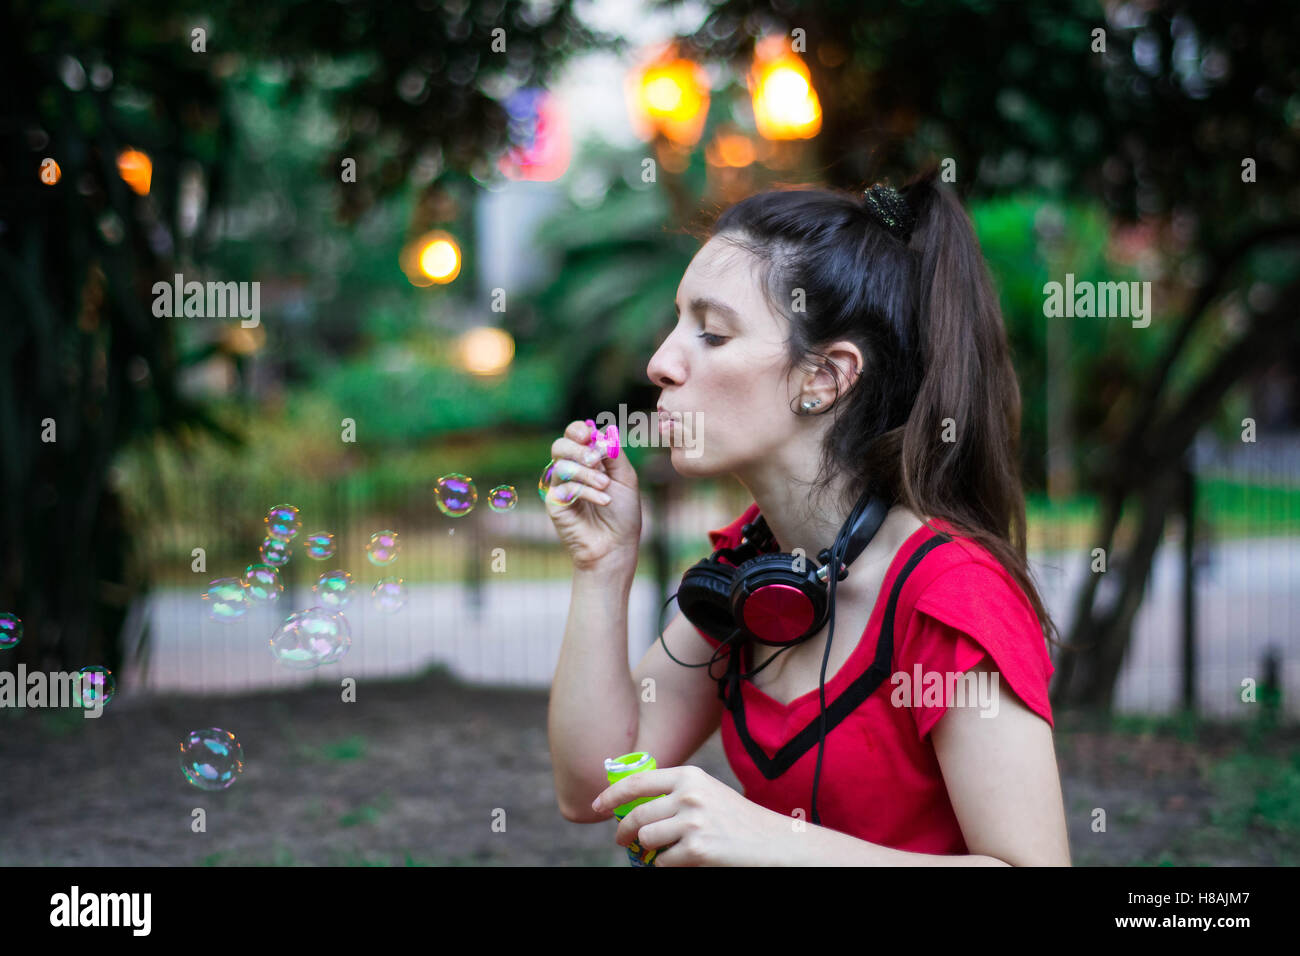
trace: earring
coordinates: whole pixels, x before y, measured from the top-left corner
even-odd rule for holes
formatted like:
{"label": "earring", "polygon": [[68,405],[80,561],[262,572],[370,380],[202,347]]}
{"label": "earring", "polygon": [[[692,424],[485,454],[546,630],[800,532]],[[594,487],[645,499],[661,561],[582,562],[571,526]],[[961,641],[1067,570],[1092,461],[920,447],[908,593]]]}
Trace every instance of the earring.
{"label": "earring", "polygon": [[816,406],[821,404],[821,400],[819,399],[811,402],[806,401],[802,403],[801,407],[805,412],[810,410]]}

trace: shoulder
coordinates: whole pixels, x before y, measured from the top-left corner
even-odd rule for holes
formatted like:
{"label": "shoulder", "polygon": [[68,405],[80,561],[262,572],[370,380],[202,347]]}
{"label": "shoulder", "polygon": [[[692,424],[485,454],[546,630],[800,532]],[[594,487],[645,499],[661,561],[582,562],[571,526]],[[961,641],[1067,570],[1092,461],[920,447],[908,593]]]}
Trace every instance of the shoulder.
{"label": "shoulder", "polygon": [[904,638],[896,651],[900,668],[909,668],[919,664],[926,670],[966,672],[987,655],[1015,692],[1036,712],[1052,723],[1046,688],[1054,670],[1038,615],[1018,582],[988,550],[972,540],[958,535],[941,520],[929,524],[953,539],[926,556],[923,563],[933,561],[924,579],[918,582],[908,621],[900,633]]}

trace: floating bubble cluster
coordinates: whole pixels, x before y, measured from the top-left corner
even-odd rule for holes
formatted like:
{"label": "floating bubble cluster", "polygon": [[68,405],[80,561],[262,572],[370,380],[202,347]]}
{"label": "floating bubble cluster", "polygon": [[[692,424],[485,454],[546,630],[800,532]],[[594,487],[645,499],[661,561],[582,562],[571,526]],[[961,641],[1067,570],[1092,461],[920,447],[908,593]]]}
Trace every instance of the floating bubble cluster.
{"label": "floating bubble cluster", "polygon": [[322,573],[313,588],[322,607],[339,610],[347,606],[350,601],[355,590],[351,574],[344,569]]}
{"label": "floating bubble cluster", "polygon": [[250,564],[245,571],[243,582],[248,601],[254,604],[269,604],[278,600],[283,588],[278,570],[267,564]]}
{"label": "floating bubble cluster", "polygon": [[298,532],[301,526],[298,508],[288,504],[281,504],[270,509],[265,518],[268,537],[288,543]]}
{"label": "floating bubble cluster", "polygon": [[229,788],[243,769],[243,749],[233,733],[217,728],[191,731],[180,744],[180,765],[186,780],[197,788],[207,791],[217,791]]}
{"label": "floating bubble cluster", "polygon": [[398,535],[395,531],[385,530],[372,534],[366,548],[369,561],[376,566],[386,566],[392,563],[397,557],[399,549]]}
{"label": "floating bubble cluster", "polygon": [[342,614],[323,607],[314,607],[291,614],[271,637],[269,644],[272,655],[280,663],[290,669],[307,670],[340,660],[347,652],[351,645],[350,627]]}
{"label": "floating bubble cluster", "polygon": [[403,607],[407,600],[407,591],[401,578],[385,578],[376,583],[371,592],[372,599],[381,611],[385,613],[395,613]]}
{"label": "floating bubble cluster", "polygon": [[508,512],[514,509],[518,502],[518,495],[513,485],[499,485],[489,492],[488,504],[492,511],[500,513]]}
{"label": "floating bubble cluster", "polygon": [[249,597],[242,581],[238,578],[229,577],[212,580],[203,597],[209,618],[215,621],[226,623],[242,617],[250,607]]}
{"label": "floating bubble cluster", "polygon": [[115,678],[108,668],[98,665],[91,665],[81,669],[76,692],[78,701],[83,707],[96,708],[107,704],[115,695]]}
{"label": "floating bubble cluster", "polygon": [[327,560],[335,554],[336,548],[333,534],[328,532],[316,532],[307,536],[304,542],[308,557],[314,560]]}
{"label": "floating bubble cluster", "polygon": [[291,555],[290,547],[286,542],[272,537],[267,537],[260,547],[259,551],[264,563],[276,568],[283,567],[289,563]]}
{"label": "floating bubble cluster", "polygon": [[0,650],[10,649],[19,645],[23,635],[23,627],[21,619],[11,612],[0,612]]}
{"label": "floating bubble cluster", "polygon": [[453,472],[439,479],[435,488],[435,497],[438,508],[444,514],[450,517],[462,517],[470,513],[477,501],[477,489],[475,483],[469,476]]}

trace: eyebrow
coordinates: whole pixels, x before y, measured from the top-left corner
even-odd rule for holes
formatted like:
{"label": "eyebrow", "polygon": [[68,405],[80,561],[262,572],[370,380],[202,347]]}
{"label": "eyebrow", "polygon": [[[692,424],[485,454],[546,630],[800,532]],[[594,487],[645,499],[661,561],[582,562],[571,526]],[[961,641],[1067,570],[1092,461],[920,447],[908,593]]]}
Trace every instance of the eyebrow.
{"label": "eyebrow", "polygon": [[[695,315],[701,315],[707,310],[711,310],[738,327],[741,323],[739,313],[729,306],[715,299],[708,297],[696,297],[690,301],[689,308]],[[675,304],[676,314],[680,315],[680,307]]]}

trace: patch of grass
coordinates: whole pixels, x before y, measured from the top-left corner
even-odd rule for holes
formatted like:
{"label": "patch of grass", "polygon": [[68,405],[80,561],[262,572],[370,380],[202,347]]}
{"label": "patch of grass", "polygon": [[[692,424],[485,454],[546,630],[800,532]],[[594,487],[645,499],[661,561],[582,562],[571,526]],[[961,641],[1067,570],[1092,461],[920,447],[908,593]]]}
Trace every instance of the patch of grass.
{"label": "patch of grass", "polygon": [[1211,780],[1220,798],[1211,814],[1212,822],[1217,826],[1242,831],[1263,830],[1300,850],[1300,748],[1286,756],[1280,757],[1247,753],[1237,753],[1218,762],[1211,769]]}
{"label": "patch of grass", "polygon": [[1190,712],[1179,712],[1169,715],[1116,714],[1111,718],[1109,728],[1113,733],[1137,736],[1152,734],[1159,736],[1172,736],[1183,741],[1193,741],[1197,739],[1198,734],[1208,723]]}
{"label": "patch of grass", "polygon": [[342,740],[322,745],[318,750],[319,755],[323,760],[343,762],[356,760],[365,756],[368,744],[362,735],[354,735]]}
{"label": "patch of grass", "polygon": [[363,824],[371,824],[377,822],[390,807],[391,801],[385,796],[376,801],[375,805],[365,804],[350,812],[343,814],[338,820],[338,826],[343,827],[351,827]]}

